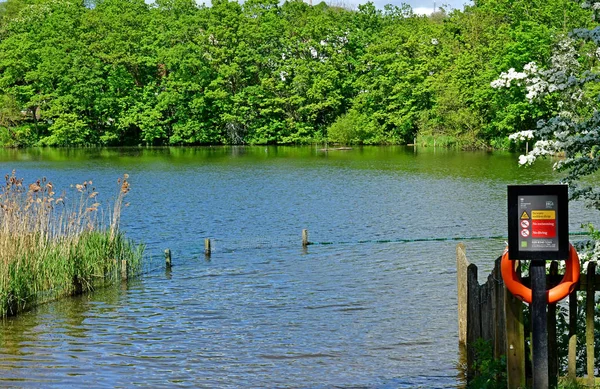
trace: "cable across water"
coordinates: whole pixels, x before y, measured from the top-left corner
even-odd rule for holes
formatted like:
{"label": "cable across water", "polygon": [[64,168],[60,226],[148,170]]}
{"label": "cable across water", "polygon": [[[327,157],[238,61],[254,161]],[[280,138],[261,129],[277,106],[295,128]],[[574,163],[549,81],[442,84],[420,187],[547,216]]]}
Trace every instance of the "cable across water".
{"label": "cable across water", "polygon": [[[497,235],[495,236],[468,236],[448,237],[426,238],[398,239],[363,240],[355,241],[341,241],[309,242],[308,245],[314,245],[359,244],[363,244],[374,243],[378,244],[385,243],[401,243],[424,242],[471,240],[476,240],[507,239],[507,237],[503,235]],[[573,232],[568,234],[571,236],[585,236],[590,234],[587,232]]]}

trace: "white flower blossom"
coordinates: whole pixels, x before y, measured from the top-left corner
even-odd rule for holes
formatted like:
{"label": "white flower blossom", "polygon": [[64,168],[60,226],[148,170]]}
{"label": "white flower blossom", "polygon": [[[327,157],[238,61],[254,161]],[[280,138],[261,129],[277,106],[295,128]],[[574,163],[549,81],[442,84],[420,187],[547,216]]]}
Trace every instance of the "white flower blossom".
{"label": "white flower blossom", "polygon": [[432,38],[431,40],[431,44],[436,45],[440,42],[435,38]]}
{"label": "white flower blossom", "polygon": [[520,155],[519,158],[519,164],[522,165],[531,165],[536,159],[536,157],[530,154],[526,154],[528,155]]}
{"label": "white flower blossom", "polygon": [[537,69],[537,64],[533,61],[525,65],[524,66],[524,70],[526,73],[533,74],[537,72],[538,68]]}
{"label": "white flower blossom", "polygon": [[530,130],[524,130],[526,131],[521,131],[516,133],[510,134],[509,139],[514,141],[517,140],[522,141],[532,139],[534,138],[534,131]]}
{"label": "white flower blossom", "polygon": [[[514,68],[509,69],[506,73],[502,72],[497,80],[492,81],[491,86],[494,88],[510,87],[513,80],[518,86],[522,85],[520,81],[524,81],[527,93],[526,97],[530,102],[547,94],[565,90],[576,84],[577,80],[572,74],[573,70],[579,66],[577,59],[577,53],[574,47],[574,41],[569,38],[561,40],[558,44],[557,49],[551,59],[551,65],[548,69],[540,71],[535,62],[531,62],[523,66],[523,72],[516,72]],[[574,99],[580,96],[575,94]],[[597,54],[600,56],[600,49]]]}
{"label": "white flower blossom", "polygon": [[[524,65],[521,73],[512,68],[502,74],[489,84],[494,88],[507,88],[524,83],[527,101],[532,104],[540,104],[545,96],[552,93],[552,100],[545,100],[543,104],[554,103],[550,110],[556,112],[552,118],[539,120],[535,129],[514,133],[508,137],[512,141],[537,140],[531,150],[518,158],[519,165],[530,165],[540,157],[561,154],[559,158],[553,162],[553,169],[565,172],[564,182],[569,184],[569,191],[573,197],[583,199],[587,205],[600,210],[600,189],[594,186],[582,185],[583,178],[589,177],[600,169],[600,152],[597,147],[600,143],[600,110],[595,110],[595,101],[589,95],[593,92],[597,98],[600,93],[593,91],[587,94],[586,84],[597,81],[600,75],[596,69],[592,68],[583,73],[581,68],[585,61],[579,62],[575,39],[579,48],[579,41],[588,41],[597,46],[588,52],[600,60],[600,26],[593,29],[578,29],[573,31],[570,38],[561,40],[556,46],[548,66],[541,69],[533,62]],[[580,255],[585,270],[591,261],[600,261],[600,241],[593,241],[586,244]],[[600,14],[600,1],[587,5]]]}
{"label": "white flower blossom", "polygon": [[490,85],[494,88],[509,87],[511,86],[511,81],[518,80],[523,80],[527,78],[527,74],[524,72],[516,72],[514,68],[510,68],[507,73],[502,72],[497,80],[492,81]]}

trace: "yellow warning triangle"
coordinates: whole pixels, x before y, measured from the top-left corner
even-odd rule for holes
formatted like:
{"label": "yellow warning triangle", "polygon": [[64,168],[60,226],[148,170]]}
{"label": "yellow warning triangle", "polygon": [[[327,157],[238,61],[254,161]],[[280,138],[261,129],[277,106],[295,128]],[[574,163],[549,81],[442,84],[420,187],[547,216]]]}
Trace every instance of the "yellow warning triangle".
{"label": "yellow warning triangle", "polygon": [[524,211],[521,215],[521,217],[519,218],[524,219],[528,219],[530,218],[526,211]]}

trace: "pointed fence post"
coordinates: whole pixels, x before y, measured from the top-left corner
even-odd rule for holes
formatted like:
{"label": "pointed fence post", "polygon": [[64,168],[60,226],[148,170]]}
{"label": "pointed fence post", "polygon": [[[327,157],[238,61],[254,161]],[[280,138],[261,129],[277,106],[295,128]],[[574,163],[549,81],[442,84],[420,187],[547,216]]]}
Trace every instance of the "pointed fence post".
{"label": "pointed fence post", "polygon": [[467,268],[469,264],[466,255],[466,249],[464,243],[459,243],[456,248],[457,284],[457,290],[458,294],[457,298],[458,310],[458,318],[459,344],[462,348],[466,348],[467,336]]}
{"label": "pointed fence post", "polygon": [[474,362],[476,358],[474,346],[476,341],[482,337],[481,320],[480,289],[478,281],[478,271],[477,266],[473,264],[469,264],[467,268],[467,352],[467,379],[469,380],[473,378],[475,374],[473,370]]}
{"label": "pointed fence post", "polygon": [[569,295],[569,321],[568,328],[569,326],[568,337],[568,378],[572,380],[576,380],[576,359],[577,337],[577,289]]}
{"label": "pointed fence post", "polygon": [[595,360],[594,351],[594,328],[595,288],[595,274],[596,264],[594,261],[590,261],[587,268],[586,305],[586,340],[587,362],[587,385],[593,388],[595,384],[594,365]]}
{"label": "pointed fence post", "polygon": [[[556,327],[556,303],[548,304],[547,311],[547,323],[548,345],[548,358],[549,384],[549,388],[555,389],[558,385],[558,368],[559,370],[558,357],[557,332]],[[548,289],[555,287],[561,281],[557,279],[558,273],[558,262],[552,260],[550,268],[550,276],[548,277],[547,286]]]}
{"label": "pointed fence post", "polygon": [[505,286],[501,274],[501,257],[498,257],[495,262],[494,270],[492,271],[491,278],[493,283],[492,296],[492,300],[494,316],[494,357],[498,359],[506,353],[506,327],[504,309],[504,292]]}
{"label": "pointed fence post", "polygon": [[[523,320],[523,303],[511,294],[506,287],[504,290],[504,305],[506,329],[506,347],[507,369],[507,385],[509,389],[525,388],[526,383],[525,352],[525,336]],[[517,266],[517,272],[520,272],[518,262],[516,260],[513,266]]]}

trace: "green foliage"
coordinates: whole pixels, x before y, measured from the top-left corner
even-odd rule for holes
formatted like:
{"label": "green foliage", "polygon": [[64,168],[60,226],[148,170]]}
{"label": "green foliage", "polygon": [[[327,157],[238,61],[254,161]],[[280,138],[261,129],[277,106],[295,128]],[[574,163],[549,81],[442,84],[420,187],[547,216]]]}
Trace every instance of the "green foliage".
{"label": "green foliage", "polygon": [[419,146],[433,147],[437,147],[450,148],[456,146],[458,142],[456,138],[451,136],[443,135],[419,135],[416,140],[416,144]]}
{"label": "green foliage", "polygon": [[43,138],[39,141],[40,145],[58,146],[71,146],[84,145],[89,139],[88,128],[84,122],[75,113],[63,113],[53,120],[48,129],[51,135]]}
{"label": "green foliage", "polygon": [[567,378],[563,378],[565,379],[560,379],[558,383],[558,388],[561,389],[584,389],[588,388],[588,386],[582,383],[580,383],[576,380],[569,379]]}
{"label": "green foliage", "polygon": [[331,125],[327,131],[327,136],[329,142],[347,145],[352,144],[361,144],[368,143],[369,137],[374,131],[368,131],[373,127],[373,123],[370,123],[366,115],[360,114],[357,110],[351,109],[348,113],[341,116]]}
{"label": "green foliage", "polygon": [[38,140],[34,132],[29,124],[24,124],[16,128],[6,127],[0,127],[0,144],[6,147],[20,147],[33,144]]}
{"label": "green foliage", "polygon": [[475,378],[470,381],[467,387],[470,389],[499,389],[507,387],[506,364],[505,356],[503,356],[499,359],[495,359],[493,355],[493,345],[488,341],[482,339],[478,339],[473,347],[475,348],[475,360],[476,362],[474,367],[475,373]]}
{"label": "green foliage", "polygon": [[514,143],[510,142],[510,140],[506,137],[497,137],[490,140],[490,145],[493,149],[506,150],[511,150],[513,147]]}
{"label": "green foliage", "polygon": [[418,135],[457,140],[452,144],[462,147],[484,147],[503,144],[503,139],[516,130],[526,129],[552,114],[553,102],[535,107],[523,103],[523,91],[491,89],[489,84],[501,71],[533,61],[544,62],[550,57],[552,45],[558,36],[583,23],[591,13],[569,0],[481,0],[461,11],[439,12],[428,17],[415,15],[409,6],[377,8],[371,3],[361,5],[355,11],[320,3],[312,7],[302,1],[249,0],[242,4],[227,0],[213,1],[211,7],[200,6],[190,0],[157,0],[152,5],[140,0],[8,0],[0,5],[0,143],[7,146],[45,145],[62,146],[104,145],[285,144],[305,143],[328,137],[337,142],[366,144],[409,143]]}

